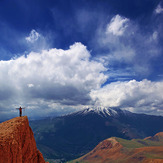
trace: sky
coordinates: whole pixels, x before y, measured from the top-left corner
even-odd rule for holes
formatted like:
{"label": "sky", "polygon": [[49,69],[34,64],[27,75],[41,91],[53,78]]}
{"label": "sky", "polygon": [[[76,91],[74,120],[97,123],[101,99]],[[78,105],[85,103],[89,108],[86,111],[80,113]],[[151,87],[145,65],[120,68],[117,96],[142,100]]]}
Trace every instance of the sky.
{"label": "sky", "polygon": [[0,0],[0,121],[18,116],[18,112],[15,108],[21,106],[26,108],[24,114],[28,115],[31,119],[60,115],[80,110],[87,107],[117,107],[137,113],[142,113],[154,115],[163,115],[163,29],[163,0],[59,0],[25,0],[21,1],[15,0]]}

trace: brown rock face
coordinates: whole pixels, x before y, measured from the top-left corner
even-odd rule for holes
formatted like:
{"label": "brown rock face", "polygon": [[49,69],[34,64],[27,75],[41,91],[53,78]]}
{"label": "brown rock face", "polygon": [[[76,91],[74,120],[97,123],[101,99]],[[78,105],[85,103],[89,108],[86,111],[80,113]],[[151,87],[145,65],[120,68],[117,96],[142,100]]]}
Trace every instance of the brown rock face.
{"label": "brown rock face", "polygon": [[0,163],[45,163],[44,159],[40,151],[37,149],[36,144],[33,133],[29,125],[28,119],[27,116],[23,116],[25,117],[17,117],[13,119],[6,121],[0,124]]}

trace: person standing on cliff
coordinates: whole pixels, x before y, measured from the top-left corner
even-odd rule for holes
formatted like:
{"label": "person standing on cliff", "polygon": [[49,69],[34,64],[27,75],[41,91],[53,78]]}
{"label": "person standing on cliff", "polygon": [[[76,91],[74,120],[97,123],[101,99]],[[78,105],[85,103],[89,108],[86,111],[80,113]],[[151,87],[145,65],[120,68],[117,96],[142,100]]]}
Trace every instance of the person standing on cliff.
{"label": "person standing on cliff", "polygon": [[19,107],[21,108],[17,108],[15,109],[19,109],[19,114],[21,118],[22,115],[22,109],[26,109],[24,108]]}

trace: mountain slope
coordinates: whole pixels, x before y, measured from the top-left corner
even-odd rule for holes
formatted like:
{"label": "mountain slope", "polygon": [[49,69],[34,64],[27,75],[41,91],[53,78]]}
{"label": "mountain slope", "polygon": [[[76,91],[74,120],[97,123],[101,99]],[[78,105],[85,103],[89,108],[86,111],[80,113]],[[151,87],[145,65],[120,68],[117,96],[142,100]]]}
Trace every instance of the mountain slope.
{"label": "mountain slope", "polygon": [[65,159],[68,160],[76,158],[81,156],[93,149],[99,142],[109,137],[119,137],[127,139],[138,138],[143,138],[149,135],[153,135],[163,130],[163,117],[159,116],[153,116],[142,114],[135,114],[128,111],[123,111],[117,108],[89,108],[84,110],[67,115],[60,117],[55,118],[51,118],[44,120],[31,122],[31,126],[34,132],[37,144],[39,149],[43,154],[45,158]]}
{"label": "mountain slope", "polygon": [[45,162],[41,153],[37,148],[33,133],[30,127],[29,126],[28,118],[26,116],[24,117],[18,117],[4,122],[0,124],[0,163],[45,163]]}
{"label": "mountain slope", "polygon": [[75,162],[79,162],[85,163],[83,162],[92,163],[111,163],[118,163],[118,162],[122,163],[126,163],[130,162],[135,163],[139,162],[143,163],[145,162],[162,163],[163,161],[163,132],[161,132],[152,137],[144,139],[124,140],[126,139],[117,138],[115,137],[107,139],[99,143],[92,151],[80,158],[76,160],[72,161],[72,163]]}

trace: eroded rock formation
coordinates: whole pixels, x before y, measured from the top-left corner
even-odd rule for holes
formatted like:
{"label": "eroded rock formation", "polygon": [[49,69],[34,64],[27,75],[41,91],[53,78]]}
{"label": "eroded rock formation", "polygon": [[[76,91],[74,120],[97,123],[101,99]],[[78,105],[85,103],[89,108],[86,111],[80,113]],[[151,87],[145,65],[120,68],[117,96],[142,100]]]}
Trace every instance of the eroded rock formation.
{"label": "eroded rock formation", "polygon": [[0,163],[45,163],[45,161],[40,151],[37,149],[36,144],[32,130],[29,125],[28,119],[27,116],[23,116],[25,117],[17,117],[10,120],[4,122],[0,124]]}

